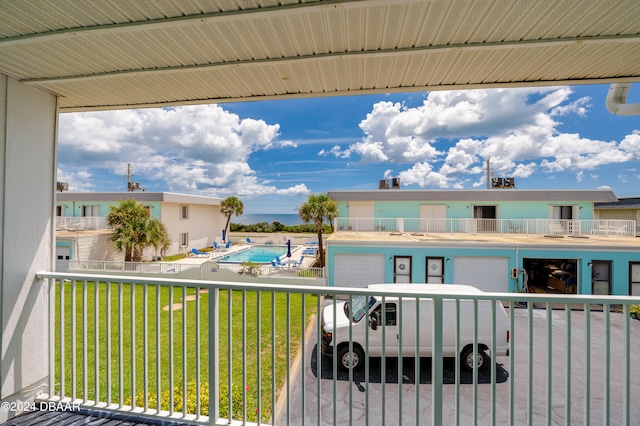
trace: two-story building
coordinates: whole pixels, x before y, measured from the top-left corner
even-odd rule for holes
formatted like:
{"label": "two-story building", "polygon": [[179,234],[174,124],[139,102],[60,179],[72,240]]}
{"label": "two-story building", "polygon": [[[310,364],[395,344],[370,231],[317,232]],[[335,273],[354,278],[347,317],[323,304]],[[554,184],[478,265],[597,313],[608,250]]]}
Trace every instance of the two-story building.
{"label": "two-story building", "polygon": [[[70,193],[62,192],[57,194],[56,205],[56,270],[65,271],[70,260],[95,260],[118,261],[124,260],[124,253],[117,253],[110,242],[111,230],[106,224],[106,217],[111,206],[117,205],[120,200],[135,199],[148,209],[152,218],[157,218],[165,225],[171,244],[164,254],[169,255],[181,253],[193,247],[199,248],[212,246],[214,238],[220,235],[227,218],[220,212],[220,198],[161,192],[100,192]],[[144,258],[161,255],[148,248]]]}
{"label": "two-story building", "polygon": [[636,221],[620,219],[594,219],[594,203],[614,203],[618,200],[611,190],[527,190],[505,189],[475,190],[410,190],[383,189],[367,191],[333,191],[328,193],[338,204],[339,215],[335,222],[336,231],[327,241],[327,284],[337,286],[364,286],[368,284],[389,282],[470,284],[488,291],[512,292],[527,291],[578,294],[640,294],[640,243],[635,237]]}
{"label": "two-story building", "polygon": [[618,197],[617,202],[599,202],[594,204],[594,219],[632,220],[636,222],[636,236],[640,236],[640,197]]}

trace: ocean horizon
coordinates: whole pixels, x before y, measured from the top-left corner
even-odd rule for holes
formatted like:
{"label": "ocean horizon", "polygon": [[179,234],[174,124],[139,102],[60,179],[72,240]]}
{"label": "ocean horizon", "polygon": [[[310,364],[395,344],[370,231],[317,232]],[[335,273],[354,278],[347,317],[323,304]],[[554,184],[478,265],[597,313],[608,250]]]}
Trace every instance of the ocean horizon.
{"label": "ocean horizon", "polygon": [[276,221],[288,226],[301,225],[303,223],[298,214],[294,213],[295,214],[244,214],[238,217],[234,216],[231,218],[231,222],[245,225],[249,225],[264,222],[271,223]]}

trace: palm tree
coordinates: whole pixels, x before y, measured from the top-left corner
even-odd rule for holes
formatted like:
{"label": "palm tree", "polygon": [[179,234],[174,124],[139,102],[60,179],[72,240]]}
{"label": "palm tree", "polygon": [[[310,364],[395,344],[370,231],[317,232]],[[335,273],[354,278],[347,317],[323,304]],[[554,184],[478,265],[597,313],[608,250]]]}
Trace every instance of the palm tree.
{"label": "palm tree", "polygon": [[152,219],[148,210],[142,204],[137,201],[132,199],[120,200],[118,204],[110,207],[110,211],[107,217],[107,222],[113,229],[111,240],[116,250],[125,253],[125,261],[141,261],[143,252],[146,247],[152,246],[156,248],[168,248],[170,241],[165,226],[157,219]]}
{"label": "palm tree", "polygon": [[323,241],[322,234],[323,222],[326,217],[331,223],[337,215],[337,203],[328,196],[328,194],[311,194],[306,202],[301,205],[298,210],[300,218],[306,223],[310,223],[312,221],[315,223],[318,237],[319,251],[319,260],[318,258],[319,267],[324,267],[325,263],[324,258]]}
{"label": "palm tree", "polygon": [[225,232],[229,241],[229,234],[230,229],[229,229],[231,217],[234,213],[237,217],[243,214],[244,205],[240,199],[234,196],[230,196],[225,199],[221,202],[221,213],[227,217],[227,221],[225,227]]}

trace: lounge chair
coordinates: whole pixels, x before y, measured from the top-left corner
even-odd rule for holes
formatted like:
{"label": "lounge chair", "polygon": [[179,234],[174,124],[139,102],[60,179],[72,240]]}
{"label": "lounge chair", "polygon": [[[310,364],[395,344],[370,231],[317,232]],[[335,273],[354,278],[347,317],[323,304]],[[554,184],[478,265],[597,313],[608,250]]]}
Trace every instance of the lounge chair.
{"label": "lounge chair", "polygon": [[317,248],[307,248],[303,250],[302,254],[307,255],[316,255],[316,254],[318,250]]}
{"label": "lounge chair", "polygon": [[301,256],[299,260],[294,264],[292,265],[295,267],[299,267],[301,266],[304,259],[304,256]]}
{"label": "lounge chair", "polygon": [[192,254],[196,257],[209,257],[211,253],[207,252],[201,252],[196,249],[197,248],[192,248]]}
{"label": "lounge chair", "polygon": [[230,240],[229,242],[227,242],[225,246],[225,250],[229,250],[230,249],[232,244]]}
{"label": "lounge chair", "polygon": [[214,241],[213,244],[214,250],[217,251],[226,251],[226,249],[225,247],[221,247],[218,243]]}
{"label": "lounge chair", "polygon": [[281,267],[284,265],[281,262],[280,258],[278,257],[275,258],[276,265],[277,267]]}
{"label": "lounge chair", "polygon": [[248,236],[246,239],[246,242],[249,244],[254,244],[253,240],[252,242],[251,240]]}

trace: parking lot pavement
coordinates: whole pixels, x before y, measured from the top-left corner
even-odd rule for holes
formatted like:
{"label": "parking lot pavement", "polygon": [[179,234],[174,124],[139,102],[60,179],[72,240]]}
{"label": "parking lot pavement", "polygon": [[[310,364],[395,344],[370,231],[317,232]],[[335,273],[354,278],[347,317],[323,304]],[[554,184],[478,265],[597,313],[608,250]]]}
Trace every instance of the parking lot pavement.
{"label": "parking lot pavement", "polygon": [[[497,380],[494,401],[492,397],[494,389],[487,374],[480,374],[477,386],[473,385],[469,374],[461,376],[459,390],[459,424],[469,424],[476,412],[478,424],[527,424],[530,415],[534,424],[550,424],[583,423],[587,409],[590,421],[600,425],[605,420],[611,424],[622,424],[624,412],[622,398],[626,376],[624,355],[621,350],[624,340],[623,314],[612,313],[609,327],[610,367],[608,373],[605,368],[605,318],[603,312],[592,312],[589,329],[590,341],[587,337],[584,311],[570,311],[571,345],[565,345],[567,333],[567,312],[554,309],[549,327],[545,310],[533,309],[531,318],[533,333],[529,336],[529,318],[527,309],[515,309],[512,336],[515,340],[515,350],[511,357],[496,357]],[[318,380],[317,335],[314,331],[306,344],[305,362],[291,387],[290,413],[283,412],[276,424],[301,424],[304,415],[305,424],[378,424],[387,425],[416,424],[416,412],[420,424],[431,424],[432,415],[431,408],[430,359],[420,359],[420,383],[415,383],[415,358],[403,358],[401,376],[402,385],[398,385],[398,360],[393,358],[386,359],[386,373],[383,378],[380,358],[371,358],[368,381],[363,372],[355,373],[350,381],[348,373],[338,372],[334,375],[333,359],[322,354]],[[453,359],[444,359],[443,424],[454,424],[456,416],[456,391]],[[631,420],[640,418],[640,370],[633,367],[640,364],[640,355],[631,350],[630,409]],[[632,320],[630,326],[631,347],[640,347],[640,321]],[[590,396],[587,404],[585,399],[586,385],[590,382]],[[510,413],[510,390],[513,385],[513,413]],[[588,341],[591,349],[588,369],[586,347]],[[551,373],[547,371],[549,351],[551,355]],[[605,406],[608,376],[609,406]],[[532,342],[531,363],[529,352],[530,337]],[[552,339],[546,338],[550,327]],[[570,409],[567,419],[567,398]],[[552,392],[548,396],[549,380]],[[530,379],[532,392],[528,394]],[[567,380],[566,371],[572,372]]]}

